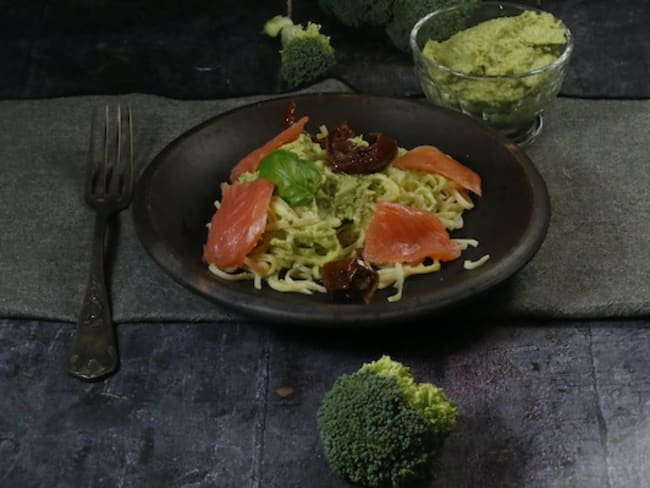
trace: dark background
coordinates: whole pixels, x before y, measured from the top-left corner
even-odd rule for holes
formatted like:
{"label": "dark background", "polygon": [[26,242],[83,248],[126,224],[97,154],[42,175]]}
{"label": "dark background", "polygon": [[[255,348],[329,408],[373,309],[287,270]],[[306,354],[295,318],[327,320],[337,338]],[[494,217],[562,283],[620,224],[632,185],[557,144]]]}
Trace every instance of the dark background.
{"label": "dark background", "polygon": [[[263,23],[272,16],[286,13],[286,3],[281,1],[221,0],[152,1],[102,0],[90,1],[2,0],[0,22],[0,98],[45,97],[73,95],[142,92],[177,98],[200,99],[286,91],[278,76],[279,42],[261,34]],[[615,2],[600,0],[523,0],[527,4],[544,8],[560,17],[574,33],[576,50],[561,94],[584,97],[639,98],[650,96],[650,40],[647,33],[650,22],[650,6],[646,0]],[[318,10],[316,1],[294,1],[293,16],[296,22],[319,21],[337,49],[339,63],[332,74],[360,91],[404,96],[421,95],[412,71],[410,55],[394,48],[381,28],[351,29]]]}

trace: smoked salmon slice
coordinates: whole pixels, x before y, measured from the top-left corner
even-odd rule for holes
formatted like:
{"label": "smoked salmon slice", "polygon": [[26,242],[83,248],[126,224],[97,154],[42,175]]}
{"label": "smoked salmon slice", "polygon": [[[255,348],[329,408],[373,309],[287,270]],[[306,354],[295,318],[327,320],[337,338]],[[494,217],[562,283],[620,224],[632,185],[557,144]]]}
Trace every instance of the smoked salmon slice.
{"label": "smoked salmon slice", "polygon": [[246,172],[255,172],[258,168],[261,161],[272,152],[284,145],[297,139],[299,135],[303,132],[305,126],[308,121],[308,117],[304,116],[293,124],[274,137],[262,146],[250,153],[239,161],[231,171],[230,176],[231,183],[236,182],[240,175]]}
{"label": "smoked salmon slice", "polygon": [[464,188],[471,191],[480,196],[481,196],[481,178],[478,174],[435,147],[426,145],[415,147],[403,155],[393,160],[391,164],[395,167],[414,170],[441,175],[450,180],[459,184]]}
{"label": "smoked salmon slice", "polygon": [[265,230],[270,203],[274,188],[274,184],[267,180],[259,179],[255,181],[230,185],[226,183],[222,183],[222,198],[220,207],[212,217],[207,243],[204,247],[204,260],[209,264],[214,264],[221,268],[236,268],[242,266],[246,257],[256,245]]}
{"label": "smoked salmon slice", "polygon": [[428,257],[442,261],[450,261],[459,257],[461,252],[460,248],[455,242],[451,241],[449,235],[441,221],[433,214],[427,211],[395,203],[381,201],[376,204],[375,213],[370,222],[366,232],[364,248],[362,254],[366,261],[377,264],[402,263],[418,263]]}

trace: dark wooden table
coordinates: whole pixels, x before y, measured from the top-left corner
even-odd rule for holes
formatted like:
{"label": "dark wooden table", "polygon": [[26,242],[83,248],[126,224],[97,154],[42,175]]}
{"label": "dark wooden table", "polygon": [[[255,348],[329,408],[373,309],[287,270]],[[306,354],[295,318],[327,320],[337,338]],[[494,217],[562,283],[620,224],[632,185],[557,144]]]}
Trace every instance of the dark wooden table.
{"label": "dark wooden table", "polygon": [[[87,384],[66,376],[61,365],[71,342],[72,324],[4,318],[0,320],[0,487],[72,486],[113,487],[341,487],[349,485],[331,473],[323,457],[314,416],[323,395],[338,376],[386,353],[411,366],[416,377],[441,385],[460,408],[458,430],[449,438],[435,487],[529,487],[642,488],[650,485],[650,320],[609,320],[593,321],[521,320],[492,322],[452,320],[373,331],[344,331],[273,327],[254,322],[196,323],[120,323],[122,371],[102,383]],[[282,11],[282,1],[253,6],[251,2],[121,2],[68,2],[60,4],[34,0],[27,2],[0,1],[0,60],[5,69],[0,79],[0,98],[47,97],[99,93],[147,92],[182,98],[208,98],[285,90],[277,77],[277,44],[252,34],[266,18]],[[610,2],[542,1],[542,6],[561,15],[577,35],[576,60],[563,91],[567,96],[648,97],[649,36],[645,19],[650,9],[643,0],[616,7]],[[295,2],[296,18],[321,20],[340,41],[340,65],[335,73],[359,90],[404,95],[419,94],[406,55],[388,46],[380,31],[357,33],[326,18],[306,2]],[[602,60],[616,60],[616,70],[602,69]]]}
{"label": "dark wooden table", "polygon": [[[441,385],[460,408],[459,428],[446,442],[442,468],[433,487],[646,487],[650,478],[650,377],[647,357],[650,346],[649,322],[562,322],[477,324],[451,323],[368,334],[273,328],[258,324],[124,324],[119,327],[123,367],[117,376],[98,384],[81,383],[65,375],[61,366],[70,342],[72,324],[7,320],[0,322],[0,467],[0,487],[74,486],[275,487],[342,487],[350,485],[330,473],[323,456],[313,417],[323,395],[337,377],[386,352],[412,366],[415,375]],[[280,387],[290,387],[294,393],[282,397]]]}

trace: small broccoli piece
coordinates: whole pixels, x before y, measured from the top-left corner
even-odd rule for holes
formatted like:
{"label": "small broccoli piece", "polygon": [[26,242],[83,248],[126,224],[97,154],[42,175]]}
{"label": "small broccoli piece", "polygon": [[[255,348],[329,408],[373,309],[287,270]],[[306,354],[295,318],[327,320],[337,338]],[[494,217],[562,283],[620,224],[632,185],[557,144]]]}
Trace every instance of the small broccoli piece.
{"label": "small broccoli piece", "polygon": [[325,12],[336,17],[340,21],[346,25],[354,27],[361,25],[384,25],[391,21],[393,0],[319,0],[319,6]]}
{"label": "small broccoli piece", "polygon": [[288,17],[284,16],[276,16],[271,19],[267,21],[263,29],[266,34],[273,38],[277,37],[283,28],[288,27],[294,25],[292,19]]}
{"label": "small broccoli piece", "polygon": [[[460,3],[476,4],[480,3],[480,0],[394,0],[393,5],[393,13],[392,20],[386,26],[386,31],[393,44],[400,49],[407,51],[409,50],[409,38],[412,29],[419,19],[425,15],[441,8],[450,7]],[[450,34],[454,32],[456,22],[452,22],[442,27],[448,30]],[[460,23],[463,19],[459,17],[458,22]]]}
{"label": "small broccoli piece", "polygon": [[267,21],[264,27],[264,32],[271,37],[276,37],[280,34],[282,47],[280,51],[281,57],[280,74],[292,89],[302,84],[316,79],[324,74],[334,66],[336,62],[334,50],[330,43],[330,38],[320,32],[321,25],[309,22],[306,27],[295,23],[288,17],[277,16]]}
{"label": "small broccoli piece", "polygon": [[372,488],[409,486],[413,483],[427,478],[433,473],[445,439],[455,427],[457,411],[455,405],[447,399],[442,390],[428,383],[416,384],[409,369],[385,355],[377,361],[363,365],[357,372],[338,378],[331,390],[326,394],[317,414],[317,421],[326,457],[333,471],[356,483]]}

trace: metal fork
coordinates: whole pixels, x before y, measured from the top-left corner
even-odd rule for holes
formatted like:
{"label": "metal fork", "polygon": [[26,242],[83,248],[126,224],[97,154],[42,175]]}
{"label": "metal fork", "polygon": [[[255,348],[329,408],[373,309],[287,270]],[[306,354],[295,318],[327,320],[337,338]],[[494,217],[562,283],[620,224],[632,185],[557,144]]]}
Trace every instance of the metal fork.
{"label": "metal fork", "polygon": [[[87,380],[100,379],[116,371],[119,366],[119,357],[115,329],[112,322],[111,311],[107,293],[104,269],[106,232],[112,217],[128,206],[131,200],[133,187],[133,120],[130,105],[123,109],[119,104],[112,112],[107,104],[100,115],[95,111],[92,117],[84,197],[87,204],[95,210],[95,218],[92,257],[89,280],[76,331],[67,364],[67,371],[74,376]],[[97,132],[97,118],[103,118],[103,127]]]}

